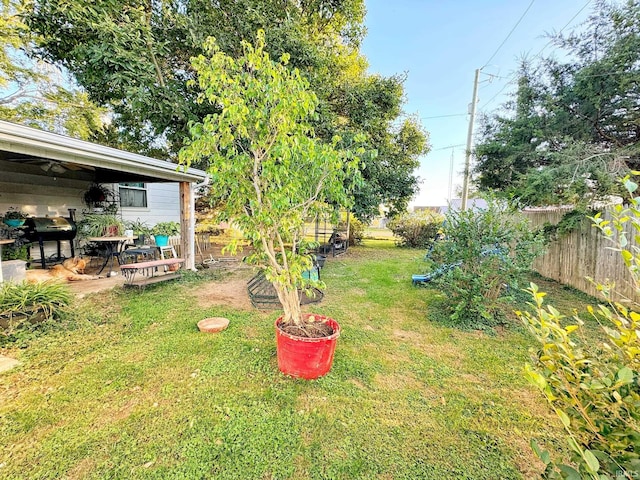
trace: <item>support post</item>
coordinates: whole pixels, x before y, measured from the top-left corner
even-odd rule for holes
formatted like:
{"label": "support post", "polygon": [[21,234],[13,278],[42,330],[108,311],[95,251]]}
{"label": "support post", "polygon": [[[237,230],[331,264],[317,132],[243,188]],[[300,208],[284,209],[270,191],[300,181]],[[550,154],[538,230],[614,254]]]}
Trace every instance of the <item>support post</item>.
{"label": "support post", "polygon": [[180,200],[180,219],[181,241],[181,252],[182,256],[185,260],[185,269],[195,270],[195,203],[193,191],[191,183],[187,182],[180,182],[179,186]]}

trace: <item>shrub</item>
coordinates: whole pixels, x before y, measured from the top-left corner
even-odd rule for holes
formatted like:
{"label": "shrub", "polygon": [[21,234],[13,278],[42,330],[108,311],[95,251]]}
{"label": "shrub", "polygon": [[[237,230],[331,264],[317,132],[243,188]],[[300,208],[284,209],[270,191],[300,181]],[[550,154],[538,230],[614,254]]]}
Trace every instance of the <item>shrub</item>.
{"label": "shrub", "polygon": [[21,283],[5,282],[0,285],[0,339],[8,340],[20,328],[30,325],[32,321],[39,316],[43,319],[51,319],[56,317],[62,308],[68,305],[72,296],[64,284],[57,282]]}
{"label": "shrub", "polygon": [[443,219],[442,215],[436,213],[431,211],[419,211],[411,213],[407,213],[397,216],[390,221],[387,226],[394,234],[398,238],[396,242],[399,246],[413,248],[428,248],[432,243],[436,237],[442,225]]}
{"label": "shrub", "polygon": [[582,343],[578,334],[585,324],[575,315],[575,324],[563,325],[565,317],[550,305],[543,306],[543,294],[533,282],[527,291],[532,295],[534,313],[517,312],[540,345],[531,352],[532,363],[525,366],[525,376],[542,391],[564,426],[571,452],[571,458],[576,468],[553,462],[548,452],[542,451],[533,440],[532,447],[547,466],[545,478],[585,478],[631,478],[629,474],[640,470],[640,461],[637,446],[640,441],[640,391],[637,380],[640,324],[640,315],[630,311],[618,304],[611,308],[601,305],[598,312],[589,310],[599,321],[604,319],[609,326],[603,326],[607,341],[600,347],[591,347]]}
{"label": "shrub", "polygon": [[26,244],[18,245],[13,244],[9,244],[3,248],[2,253],[2,261],[15,260],[21,260],[28,261],[29,257],[28,252],[28,247]]}
{"label": "shrub", "polygon": [[458,326],[477,329],[491,328],[499,323],[503,302],[509,298],[503,295],[508,289],[517,290],[518,282],[523,273],[530,270],[534,258],[543,251],[543,238],[541,234],[532,231],[527,220],[517,210],[490,198],[485,210],[449,211],[442,228],[444,238],[436,243],[431,256],[435,269],[442,274],[434,279],[435,286],[446,293],[445,307],[451,320]]}
{"label": "shrub", "polygon": [[[533,449],[546,465],[545,478],[632,479],[640,472],[640,347],[640,314],[612,300],[610,285],[598,285],[607,303],[589,311],[602,327],[605,340],[603,344],[594,346],[585,343],[578,334],[585,328],[583,323],[576,315],[574,324],[563,326],[564,316],[550,305],[544,307],[542,294],[533,283],[528,291],[533,296],[533,312],[517,312],[539,344],[531,353],[532,363],[525,366],[525,376],[540,389],[562,422],[570,449],[571,466],[556,462],[532,440]],[[612,222],[604,220],[597,214],[593,219],[594,223],[614,245],[613,249],[620,252],[631,274],[636,290],[640,294],[640,273],[636,267],[640,261],[640,249],[634,245],[629,246],[624,224],[630,223],[634,228],[636,244],[640,239],[640,218],[639,199],[633,196],[638,186],[627,177],[622,181],[631,196],[629,207],[614,206]]]}
{"label": "shrub", "polygon": [[26,239],[24,230],[19,228],[13,228],[4,224],[0,224],[0,239],[6,238],[14,240],[14,243],[6,245],[2,247],[2,261],[11,260],[28,260],[28,248],[29,240]]}

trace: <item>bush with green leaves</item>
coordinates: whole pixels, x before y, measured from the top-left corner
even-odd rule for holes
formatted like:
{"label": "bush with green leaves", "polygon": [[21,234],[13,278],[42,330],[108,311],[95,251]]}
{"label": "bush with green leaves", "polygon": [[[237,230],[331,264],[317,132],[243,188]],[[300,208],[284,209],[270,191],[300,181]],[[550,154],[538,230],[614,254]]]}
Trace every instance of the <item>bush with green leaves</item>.
{"label": "bush with green leaves", "polygon": [[[532,363],[525,366],[525,375],[543,394],[563,424],[570,449],[570,465],[555,461],[532,440],[533,449],[546,465],[544,478],[595,479],[628,479],[637,478],[640,467],[640,315],[626,305],[613,301],[611,285],[597,285],[605,297],[605,304],[588,311],[602,327],[604,341],[598,345],[586,344],[579,333],[585,329],[584,322],[575,315],[573,324],[566,324],[565,317],[550,305],[543,305],[543,294],[533,283],[528,291],[533,296],[533,312],[517,312],[539,344],[531,353]],[[636,291],[640,295],[640,247],[640,198],[634,196],[639,186],[626,176],[623,183],[630,195],[629,206],[613,206],[612,220],[604,220],[599,213],[592,220],[621,255],[630,272]],[[627,235],[634,235],[634,244],[630,244]]]}
{"label": "bush with green leaves", "polygon": [[0,341],[9,341],[18,330],[31,325],[34,318],[51,319],[56,317],[64,307],[71,302],[71,294],[67,287],[62,283],[54,281],[33,283],[25,282],[20,283],[6,282],[0,284]]}
{"label": "bush with green leaves", "polygon": [[396,242],[399,246],[413,248],[427,248],[431,245],[438,234],[443,222],[443,216],[435,212],[427,210],[421,210],[411,213],[407,213],[397,216],[390,221],[387,226],[394,234],[397,238]]}
{"label": "bush with green leaves", "polygon": [[0,239],[11,239],[15,242],[2,246],[2,261],[13,260],[28,260],[28,246],[30,242],[25,236],[25,233],[23,229],[10,227],[4,224],[0,223]]}
{"label": "bush with green leaves", "polygon": [[541,233],[532,230],[528,221],[520,212],[503,202],[488,198],[486,209],[468,209],[464,211],[451,210],[447,214],[442,228],[443,238],[435,243],[431,256],[432,271],[436,272],[433,284],[445,294],[444,305],[448,315],[455,325],[463,328],[482,329],[492,328],[503,321],[504,302],[511,300],[505,293],[517,291],[519,281],[524,273],[530,271],[533,261],[543,250],[544,239]]}

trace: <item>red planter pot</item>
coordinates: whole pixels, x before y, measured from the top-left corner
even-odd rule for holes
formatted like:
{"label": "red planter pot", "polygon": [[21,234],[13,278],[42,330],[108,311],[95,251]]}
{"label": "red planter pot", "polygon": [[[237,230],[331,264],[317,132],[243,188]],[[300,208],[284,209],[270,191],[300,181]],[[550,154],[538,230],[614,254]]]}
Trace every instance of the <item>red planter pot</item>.
{"label": "red planter pot", "polygon": [[335,332],[330,336],[322,338],[310,338],[294,336],[281,331],[278,325],[282,320],[282,316],[275,321],[278,365],[281,372],[292,377],[307,379],[314,379],[325,375],[330,371],[338,338],[340,334],[340,325],[334,320],[325,316],[313,314],[303,314],[304,317],[314,316],[317,320],[328,323]]}

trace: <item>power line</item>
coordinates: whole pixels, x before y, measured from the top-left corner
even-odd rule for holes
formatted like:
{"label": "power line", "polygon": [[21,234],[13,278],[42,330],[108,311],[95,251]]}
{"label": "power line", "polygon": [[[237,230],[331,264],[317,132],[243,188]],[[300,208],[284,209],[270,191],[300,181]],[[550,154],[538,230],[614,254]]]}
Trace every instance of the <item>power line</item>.
{"label": "power line", "polygon": [[513,76],[510,81],[505,84],[493,97],[485,103],[484,108],[484,109],[503,92],[506,88],[514,83],[517,78],[517,74]]}
{"label": "power line", "polygon": [[446,150],[459,147],[465,146],[465,144],[458,144],[456,145],[451,145],[444,147],[439,148],[431,150],[433,152],[437,151]]}
{"label": "power line", "polygon": [[482,75],[487,75],[485,76],[493,77],[487,81],[491,82],[493,78],[500,79],[507,79],[510,77],[501,76],[496,74],[492,74],[485,72],[481,72]]}
{"label": "power line", "polygon": [[502,47],[507,41],[518,26],[524,18],[527,13],[532,6],[535,2],[535,0],[531,0],[530,4],[521,16],[509,33],[495,51],[489,59],[485,63],[481,69],[487,66],[496,55]]}
{"label": "power line", "polygon": [[[607,72],[599,74],[595,74],[583,75],[579,78],[588,78],[605,77],[621,75],[632,75],[637,74],[640,72],[628,71],[619,71],[617,72]],[[513,84],[517,79],[517,74],[516,74],[504,85],[502,89],[497,92],[494,96],[485,103],[484,109],[508,87],[508,86]]]}
{"label": "power line", "polygon": [[[509,80],[502,89],[497,92],[493,97],[484,104],[483,110],[494,100],[510,85],[514,83],[518,76],[517,72],[510,77],[506,77],[510,79]],[[559,30],[557,34],[561,33],[580,15],[591,2],[593,0],[587,0],[585,4],[579,9],[577,13],[573,15],[569,21]],[[532,57],[532,61],[539,57],[542,53],[553,41],[553,38],[544,45],[540,51],[539,51]],[[532,7],[530,4],[528,8]],[[487,63],[489,63],[490,59]],[[499,77],[502,79],[503,77]]]}
{"label": "power line", "polygon": [[[562,27],[558,33],[559,34],[573,22],[591,2],[593,0],[587,0],[587,1],[577,13]],[[553,38],[546,43],[543,47],[533,58],[537,57],[553,42]]]}
{"label": "power line", "polygon": [[450,114],[434,116],[423,117],[419,117],[421,120],[434,119],[442,118],[453,117],[467,116],[469,114],[467,113],[462,113],[458,114]]}

